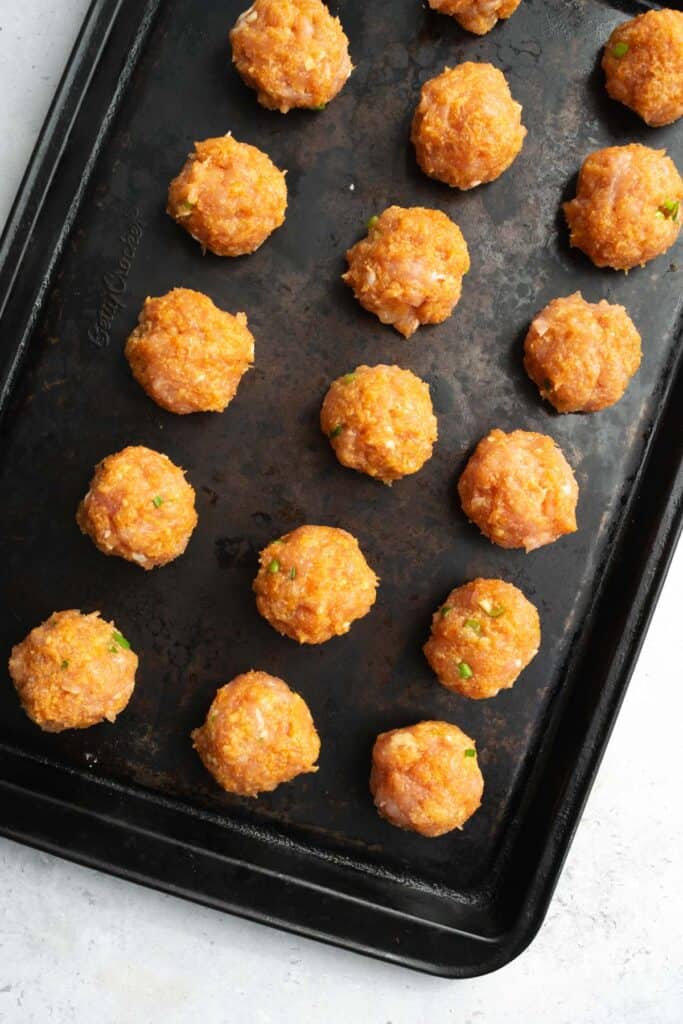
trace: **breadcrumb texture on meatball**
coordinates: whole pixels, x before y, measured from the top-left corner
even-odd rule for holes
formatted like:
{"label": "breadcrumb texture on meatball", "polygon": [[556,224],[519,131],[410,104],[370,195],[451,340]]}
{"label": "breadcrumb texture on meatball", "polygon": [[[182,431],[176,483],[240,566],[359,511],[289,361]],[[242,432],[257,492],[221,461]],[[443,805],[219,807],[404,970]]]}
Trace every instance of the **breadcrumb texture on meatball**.
{"label": "breadcrumb texture on meatball", "polygon": [[603,53],[602,66],[606,76],[606,87],[610,96],[633,110],[650,126],[663,126],[674,122],[683,115],[683,12],[669,9],[648,11],[616,27],[609,38]]}
{"label": "breadcrumb texture on meatball", "polygon": [[463,62],[424,83],[412,123],[411,138],[419,165],[426,174],[458,189],[467,190],[496,179],[511,165],[521,150],[527,132],[521,121],[522,106],[513,99],[505,76],[499,69],[488,63]]}
{"label": "breadcrumb texture on meatball", "polygon": [[563,206],[570,231],[570,243],[584,252],[596,266],[625,270],[644,264],[667,251],[677,239],[683,218],[679,207],[683,198],[683,180],[665,150],[655,150],[637,143],[598,150],[587,157],[580,170],[576,197]]}
{"label": "breadcrumb texture on meatball", "polygon": [[477,759],[474,741],[455,725],[440,721],[424,721],[415,725],[379,734],[373,748],[370,787],[378,813],[393,825],[429,837],[436,837],[463,826],[480,806],[484,785]]}
{"label": "breadcrumb texture on meatball", "polygon": [[86,728],[105,720],[113,722],[129,701],[134,689],[138,658],[113,622],[104,621],[98,612],[83,614],[76,609],[53,613],[45,622],[32,630],[24,640],[13,648],[9,662],[9,671],[24,710],[30,719],[46,732]]}
{"label": "breadcrumb texture on meatball", "polygon": [[572,470],[561,451],[552,438],[539,433],[517,430],[507,433],[495,428],[479,442],[458,483],[458,491],[465,515],[493,542],[504,548],[523,548],[528,552],[556,540],[563,535],[577,530],[576,507],[578,499],[578,486]]}
{"label": "breadcrumb texture on meatball", "polygon": [[309,709],[303,698],[291,690],[283,680],[261,671],[252,670],[237,677],[217,691],[204,724],[191,733],[193,745],[207,769],[224,790],[243,796],[256,796],[262,792],[268,792],[301,774],[317,772],[316,762],[320,749],[320,741]]}
{"label": "breadcrumb texture on meatball", "polygon": [[256,0],[238,19],[230,34],[235,67],[246,84],[257,92],[257,99],[264,107],[286,113],[293,108],[319,109],[328,103],[340,92],[353,70],[348,48],[348,41],[338,18],[332,16],[322,0]]}
{"label": "breadcrumb texture on meatball", "polygon": [[82,532],[89,535],[99,550],[108,555],[115,555],[136,563],[147,570],[166,564],[182,554],[197,523],[194,488],[186,481],[184,472],[165,455],[142,446],[131,446],[107,457],[97,465],[90,487],[77,512],[77,522]]}
{"label": "breadcrumb texture on meatball", "polygon": [[260,568],[253,585],[258,611],[278,632],[304,644],[317,644],[348,632],[353,621],[366,615],[375,602],[378,579],[367,563],[356,539],[343,529],[305,524],[268,545],[260,554]]}
{"label": "breadcrumb texture on meatball", "polygon": [[621,398],[641,362],[641,337],[624,307],[606,302],[589,303],[577,292],[570,296],[553,300],[533,319],[524,343],[524,366],[529,376],[539,388],[541,395],[560,412],[594,412],[611,406]]}
{"label": "breadcrumb texture on meatball", "polygon": [[433,445],[437,438],[437,421],[434,415],[428,385],[410,371],[394,365],[361,366],[333,382],[324,399],[321,411],[321,428],[328,437],[340,464],[379,479],[388,484],[405,476],[419,471],[432,454]]}
{"label": "breadcrumb texture on meatball", "polygon": [[255,147],[227,136],[198,141],[180,173],[169,185],[167,212],[181,226],[206,250],[220,256],[236,257],[254,252],[284,220],[287,203],[287,190],[284,173],[280,171],[265,153]]}
{"label": "breadcrumb texture on meatball", "polygon": [[519,6],[521,0],[428,0],[429,6],[437,12],[454,17],[461,27],[474,34],[481,35],[488,33],[500,20],[509,18]]}
{"label": "breadcrumb texture on meatball", "polygon": [[516,586],[499,579],[483,579],[479,578],[453,590],[433,617],[430,637],[423,649],[428,662],[442,684],[449,689],[471,699],[493,698],[501,689],[510,688],[538,651],[541,639],[540,623],[537,609]]}
{"label": "breadcrumb texture on meatball", "polygon": [[241,379],[252,363],[254,356],[254,339],[247,326],[247,316],[243,313],[231,314],[217,308],[209,297],[199,292],[177,287],[164,296],[146,299],[139,317],[139,323],[126,342],[125,354],[135,378],[149,396],[159,405],[172,413],[185,414],[196,412],[223,411],[234,397]]}
{"label": "breadcrumb texture on meatball", "polygon": [[441,323],[450,316],[461,295],[463,277],[470,268],[469,252],[459,227],[440,211],[420,207],[404,208],[392,206],[370,221],[367,236],[346,252],[349,270],[342,276],[362,306],[379,318],[382,323],[389,324],[405,337],[410,337],[421,324]]}

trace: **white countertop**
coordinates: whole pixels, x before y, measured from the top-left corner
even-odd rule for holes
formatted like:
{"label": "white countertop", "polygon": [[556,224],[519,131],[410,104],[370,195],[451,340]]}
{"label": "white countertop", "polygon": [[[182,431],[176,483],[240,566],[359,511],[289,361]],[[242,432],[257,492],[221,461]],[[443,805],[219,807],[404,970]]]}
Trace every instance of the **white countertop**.
{"label": "white countertop", "polygon": [[[324,1021],[328,1024],[417,1024],[452,1020],[467,1024],[681,1024],[683,1012],[681,728],[683,708],[683,548],[674,563],[615,731],[545,924],[535,942],[518,960],[490,977],[464,982],[450,982],[423,976],[210,911],[0,840],[0,1023],[143,1024],[147,1022],[217,1024],[282,1024]],[[0,0],[0,224],[4,221],[88,0]]]}

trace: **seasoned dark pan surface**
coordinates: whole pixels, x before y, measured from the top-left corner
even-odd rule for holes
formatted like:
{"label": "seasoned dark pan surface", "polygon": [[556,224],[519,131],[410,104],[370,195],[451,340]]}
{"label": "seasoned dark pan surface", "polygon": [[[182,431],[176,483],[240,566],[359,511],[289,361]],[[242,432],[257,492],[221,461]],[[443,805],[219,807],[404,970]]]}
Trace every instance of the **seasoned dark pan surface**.
{"label": "seasoned dark pan surface", "polygon": [[[568,687],[574,700],[601,682],[584,662],[568,675],[563,668],[586,624],[587,611],[659,408],[674,353],[681,300],[681,248],[628,275],[597,270],[569,247],[559,203],[571,195],[582,157],[597,147],[634,140],[666,148],[683,168],[683,128],[650,130],[604,94],[598,63],[600,44],[625,13],[598,2],[525,0],[514,17],[480,39],[412,0],[337,2],[357,69],[342,94],[321,113],[264,111],[230,67],[227,30],[247,0],[166,0],[94,172],[4,420],[0,459],[1,656],[54,609],[76,607],[114,618],[141,658],[136,692],[116,725],[54,736],[44,735],[24,717],[9,682],[0,688],[0,740],[52,760],[298,838],[306,844],[460,893],[486,886],[520,797],[554,697]],[[121,351],[144,298],[180,285],[201,290],[228,311],[246,310],[256,341],[256,362],[226,414],[175,417],[157,408],[133,382]],[[367,219],[391,204],[435,206],[456,219],[469,245],[473,265],[454,316],[441,326],[421,329],[409,343],[361,310],[341,280],[345,250],[364,233]],[[252,802],[219,791],[192,750],[188,732],[201,722],[216,687],[253,666],[282,676],[307,699],[322,738],[321,770]],[[549,432],[563,448],[580,481],[579,532],[530,555],[495,548],[464,520],[457,501],[455,481],[475,443],[493,426]],[[344,637],[310,649],[278,636],[256,613],[251,587],[259,551],[269,540],[304,522],[339,525],[355,534],[381,581],[377,606]],[[529,132],[521,156],[501,180],[461,194],[420,174],[408,142],[410,120],[423,80],[465,59],[490,61],[505,71]],[[590,299],[624,303],[643,336],[643,365],[620,404],[595,416],[559,416],[543,403],[522,370],[521,343],[530,318],[551,299],[579,289]],[[289,207],[286,223],[254,256],[233,260],[206,256],[164,213],[166,187],[195,140],[227,132],[264,149],[288,173]],[[99,553],[75,526],[74,515],[98,459],[130,443],[164,451],[185,469],[198,494],[199,525],[184,557],[152,573]],[[362,363],[395,362],[429,381],[441,433],[433,458],[420,473],[389,488],[339,466],[317,424],[320,403],[330,380]],[[476,739],[486,784],[483,806],[463,831],[430,842],[392,828],[377,817],[367,787],[371,745],[377,732],[427,718],[449,719]],[[511,691],[477,704],[449,693],[437,684],[421,653],[433,610],[452,587],[478,575],[508,578],[539,606],[543,631],[542,651]]]}

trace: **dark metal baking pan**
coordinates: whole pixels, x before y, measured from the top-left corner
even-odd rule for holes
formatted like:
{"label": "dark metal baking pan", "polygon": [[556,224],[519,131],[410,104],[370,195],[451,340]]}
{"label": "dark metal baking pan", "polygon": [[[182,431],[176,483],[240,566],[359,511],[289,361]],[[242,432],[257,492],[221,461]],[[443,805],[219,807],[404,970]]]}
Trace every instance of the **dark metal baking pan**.
{"label": "dark metal baking pan", "polygon": [[[413,0],[337,3],[358,68],[341,96],[322,113],[273,114],[261,109],[230,67],[226,32],[245,0],[95,0],[2,241],[0,323],[3,414],[0,459],[1,655],[55,608],[80,607],[114,617],[140,654],[139,685],[117,725],[50,737],[24,718],[8,679],[0,692],[0,829],[8,836],[201,902],[431,972],[458,978],[487,972],[509,961],[532,939],[542,919],[621,701],[677,538],[681,520],[680,250],[626,276],[596,269],[569,248],[559,209],[585,153],[601,145],[634,140],[665,146],[683,166],[681,129],[650,130],[605,96],[597,64],[600,46],[614,23],[640,6],[530,0],[487,37],[474,38]],[[247,310],[258,357],[226,415],[173,417],[153,405],[131,379],[121,349],[143,299],[178,285],[199,288],[228,310]],[[340,281],[344,249],[362,234],[368,217],[392,203],[435,206],[454,216],[469,242],[473,266],[454,317],[407,342],[363,312]],[[216,788],[192,750],[187,734],[201,721],[215,687],[253,665],[284,676],[310,703],[323,740],[320,770],[255,802],[231,797]],[[563,446],[580,482],[579,533],[528,556],[495,548],[463,520],[454,484],[472,445],[492,426],[548,431]],[[347,635],[317,648],[299,648],[258,618],[250,592],[258,549],[270,538],[304,521],[343,525],[355,534],[382,580],[377,607]],[[463,58],[491,60],[506,72],[529,130],[523,153],[501,180],[465,195],[420,175],[406,139],[421,81]],[[595,416],[552,416],[524,375],[519,348],[528,321],[549,299],[576,291],[625,303],[644,337],[644,365],[619,405]],[[152,574],[99,554],[74,524],[74,511],[98,459],[130,442],[158,447],[186,468],[198,494],[199,527],[182,559]],[[286,223],[254,256],[233,261],[207,256],[164,214],[165,189],[194,140],[228,131],[265,149],[288,174],[290,205]],[[398,362],[430,381],[441,433],[434,457],[419,475],[388,488],[339,467],[316,423],[327,382],[361,362]],[[432,611],[452,586],[478,575],[500,575],[520,585],[542,612],[543,649],[513,689],[491,701],[469,702],[438,687],[420,652]],[[374,812],[367,786],[370,749],[376,732],[426,718],[454,720],[477,740],[486,786],[484,804],[463,832],[430,841],[389,827]]]}

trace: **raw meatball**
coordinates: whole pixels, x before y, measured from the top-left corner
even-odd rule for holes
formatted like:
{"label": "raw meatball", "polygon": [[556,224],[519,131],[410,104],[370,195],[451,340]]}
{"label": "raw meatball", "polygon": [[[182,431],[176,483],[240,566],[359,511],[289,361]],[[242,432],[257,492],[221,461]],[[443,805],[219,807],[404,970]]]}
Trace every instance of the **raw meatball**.
{"label": "raw meatball", "polygon": [[504,548],[523,548],[528,552],[577,530],[575,510],[578,498],[578,486],[571,468],[560,449],[549,436],[517,429],[508,434],[494,428],[478,445],[459,480],[458,489],[465,515],[493,542]]}
{"label": "raw meatball", "polygon": [[513,100],[503,72],[490,64],[465,62],[425,82],[412,124],[411,139],[415,147],[417,162],[426,174],[463,191],[498,178],[512,163],[520,152],[527,131],[521,122],[522,106]]}
{"label": "raw meatball", "polygon": [[330,440],[338,459],[343,465],[379,479],[388,484],[409,474],[417,472],[431,456],[433,445],[437,438],[437,422],[433,412],[428,385],[410,371],[394,366],[380,365],[373,367],[363,365],[333,382],[323,402],[321,413],[321,428]]}
{"label": "raw meatball", "polygon": [[616,27],[606,45],[602,60],[608,94],[633,110],[650,126],[660,126],[672,123],[683,115],[683,12],[665,9],[648,11]]}
{"label": "raw meatball", "polygon": [[184,472],[165,455],[141,446],[133,446],[107,457],[97,466],[87,494],[78,507],[77,522],[82,532],[89,535],[99,550],[108,555],[115,555],[134,562],[147,570],[166,564],[182,554],[197,523],[194,488],[185,480]]}
{"label": "raw meatball", "polygon": [[262,792],[267,792],[303,773],[316,773],[320,742],[309,709],[304,700],[290,689],[283,680],[260,671],[252,670],[237,677],[217,691],[203,726],[192,732],[193,745],[207,769],[222,788],[229,792],[244,796],[255,796]]}
{"label": "raw meatball", "polygon": [[680,203],[683,198],[683,182],[672,160],[665,155],[665,150],[655,150],[639,144],[603,148],[591,154],[583,162],[578,181],[577,196],[563,207],[570,230],[570,243],[584,252],[596,266],[625,270],[641,265],[667,251],[676,241],[681,226]]}
{"label": "raw meatball", "polygon": [[137,326],[128,339],[125,354],[135,378],[150,397],[168,411],[179,414],[207,411],[223,411],[234,397],[241,379],[252,363],[254,354],[254,339],[247,327],[247,316],[242,312],[234,316],[217,308],[207,295],[189,289],[177,288],[162,297],[146,299]]}
{"label": "raw meatball", "polygon": [[406,209],[393,205],[369,222],[367,236],[346,252],[349,270],[342,276],[362,306],[406,337],[410,337],[421,324],[441,323],[448,318],[461,295],[462,279],[470,267],[468,248],[459,227],[440,211],[416,207]]}
{"label": "raw meatball", "polygon": [[254,583],[258,611],[278,632],[302,643],[317,644],[348,632],[352,622],[366,615],[376,600],[377,577],[368,565],[355,538],[344,530],[324,526],[304,525],[270,544],[260,554],[260,569]]}
{"label": "raw meatball", "polygon": [[322,0],[257,0],[240,16],[230,34],[234,65],[246,84],[256,90],[258,100],[264,107],[286,113],[293,108],[321,109],[340,92],[353,70],[348,49],[348,41],[338,18],[333,18]]}
{"label": "raw meatball", "polygon": [[379,814],[393,825],[430,837],[440,836],[454,829],[460,829],[480,806],[484,785],[477,759],[474,741],[454,725],[439,721],[424,721],[415,725],[380,734],[373,747],[370,789]]}
{"label": "raw meatball", "polygon": [[203,248],[217,255],[234,257],[254,252],[284,220],[287,201],[285,174],[276,167],[265,153],[253,146],[237,141],[230,135],[219,138],[213,138],[197,143],[180,173],[169,186],[167,211]]}
{"label": "raw meatball", "polygon": [[641,361],[641,338],[624,307],[606,302],[589,303],[577,292],[568,297],[555,299],[540,312],[533,321],[525,340],[524,366],[529,376],[539,388],[542,396],[560,412],[593,412],[611,406],[621,398]]}
{"label": "raw meatball", "polygon": [[114,623],[102,621],[99,611],[85,615],[76,609],[53,613],[45,622],[32,630],[24,640],[13,648],[9,662],[9,671],[24,710],[31,720],[47,732],[86,728],[105,720],[113,722],[129,701],[134,689],[138,659],[127,640],[116,628]]}
{"label": "raw meatball", "polygon": [[466,30],[478,35],[486,34],[496,25],[497,21],[509,18],[519,6],[521,0],[428,0],[429,6],[434,10],[453,17]]}
{"label": "raw meatball", "polygon": [[477,579],[451,592],[443,605],[434,613],[430,637],[423,649],[428,662],[440,681],[446,688],[473,699],[493,698],[501,689],[511,688],[519,675],[538,652],[541,638],[539,616],[536,608],[516,586],[499,579]]}

